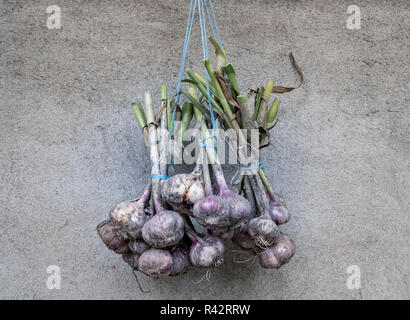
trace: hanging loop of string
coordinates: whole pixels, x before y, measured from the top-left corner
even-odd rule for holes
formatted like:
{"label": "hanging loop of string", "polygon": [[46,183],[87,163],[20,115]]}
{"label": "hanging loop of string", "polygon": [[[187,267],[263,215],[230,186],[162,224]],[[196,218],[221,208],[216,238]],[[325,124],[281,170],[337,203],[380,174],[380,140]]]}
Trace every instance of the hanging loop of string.
{"label": "hanging loop of string", "polygon": [[[192,28],[196,10],[198,6],[198,13],[200,20],[201,35],[203,54],[205,60],[209,59],[208,53],[207,36],[207,23],[206,16],[207,14],[212,33],[219,43],[219,44],[223,49],[221,38],[219,32],[212,0],[191,0],[190,5],[186,29],[183,51],[181,60],[181,64],[178,77],[177,90],[175,101],[173,108],[170,130],[169,139],[173,136],[176,111],[180,96],[182,79]],[[203,147],[213,147],[217,149],[216,143],[217,139],[215,132],[216,128],[215,117],[211,102],[210,83],[210,78],[205,67],[206,80],[207,96],[212,126],[212,135],[208,138],[213,138],[216,144],[212,145],[203,143],[204,139],[200,145]],[[168,157],[168,149],[166,155]]]}
{"label": "hanging loop of string", "polygon": [[[211,28],[213,35],[214,38],[217,39],[218,42],[221,48],[223,49],[223,47],[219,31],[216,19],[215,12],[212,1],[213,0],[205,0],[205,4]],[[207,3],[209,1],[209,7],[210,7],[213,19],[211,19]],[[213,24],[212,22],[213,20]]]}
{"label": "hanging loop of string", "polygon": [[[207,30],[204,1],[205,2],[208,0],[197,0],[198,2],[198,6],[200,21],[201,30],[202,46],[204,59],[207,60],[209,59],[208,51],[207,36]],[[210,87],[209,83],[210,81],[210,77],[205,67],[207,93],[208,103],[208,104],[210,112],[212,127],[212,135],[216,137],[215,130],[216,128],[215,117],[212,106],[211,100]]]}
{"label": "hanging loop of string", "polygon": [[191,0],[190,5],[187,24],[184,43],[183,51],[181,60],[181,64],[178,78],[176,98],[174,103],[172,117],[170,129],[170,137],[172,136],[173,132],[175,119],[176,109],[179,101],[182,79],[187,52],[191,34],[192,26],[194,19],[197,2],[197,0]]}
{"label": "hanging loop of string", "polygon": [[[175,121],[176,112],[179,100],[181,88],[182,78],[189,44],[195,13],[197,2],[197,0],[191,0],[190,5],[188,16],[185,36],[182,56],[181,59],[181,63],[179,72],[177,86],[177,90],[175,102],[173,107],[172,116],[169,132],[168,143],[166,151],[166,157],[170,156],[169,155],[169,151],[168,146],[170,145],[170,141],[173,134]],[[172,167],[174,167],[173,158],[171,160]]]}

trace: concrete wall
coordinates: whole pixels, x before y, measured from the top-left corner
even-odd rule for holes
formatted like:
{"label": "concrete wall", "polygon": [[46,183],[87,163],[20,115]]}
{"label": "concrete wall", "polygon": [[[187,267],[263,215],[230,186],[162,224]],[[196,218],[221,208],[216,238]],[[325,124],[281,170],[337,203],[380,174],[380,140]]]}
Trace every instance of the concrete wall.
{"label": "concrete wall", "polygon": [[[410,122],[409,107],[409,61],[410,5],[408,1],[252,1],[214,0],[220,29],[229,60],[235,64],[242,90],[259,86],[271,79],[280,85],[295,85],[298,79],[286,55],[292,52],[307,78],[303,87],[281,97],[280,121],[272,133],[272,146],[264,150],[266,171],[276,190],[285,197],[294,219],[282,229],[296,241],[297,253],[291,262],[280,270],[264,270],[257,265],[232,263],[234,246],[229,246],[225,264],[212,272],[211,288],[206,281],[194,284],[205,272],[195,269],[181,277],[155,281],[140,275],[141,286],[151,291],[148,295],[140,292],[129,269],[118,256],[107,250],[96,235],[95,227],[118,202],[135,197],[142,190],[149,173],[149,158],[143,149],[142,138],[130,108],[130,103],[142,99],[144,90],[151,88],[158,103],[160,84],[165,83],[175,92],[185,26],[188,0],[147,1],[61,1],[4,1],[0,1],[0,128],[1,132],[0,203],[0,298],[73,299],[92,298],[113,299],[192,298],[311,299],[410,298],[409,181]],[[187,65],[198,70],[201,53],[199,27],[195,25]],[[46,7],[53,4],[62,8],[62,30],[48,30]],[[347,7],[353,4],[361,6],[361,30],[346,29]],[[350,290],[346,287],[347,267],[355,264],[361,269],[361,290]],[[49,290],[46,285],[48,265],[58,265],[61,269],[61,290]]]}

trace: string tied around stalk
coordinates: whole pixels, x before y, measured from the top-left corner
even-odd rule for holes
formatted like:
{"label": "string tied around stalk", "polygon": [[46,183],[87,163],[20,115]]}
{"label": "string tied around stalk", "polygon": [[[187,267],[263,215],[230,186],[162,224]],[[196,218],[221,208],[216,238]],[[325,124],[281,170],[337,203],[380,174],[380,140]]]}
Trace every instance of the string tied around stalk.
{"label": "string tied around stalk", "polygon": [[169,179],[171,177],[164,175],[151,175],[151,179],[155,179],[156,177],[156,179],[165,180]]}
{"label": "string tied around stalk", "polygon": [[263,169],[264,167],[263,161],[260,161],[258,164],[254,165],[242,165],[242,169],[249,170],[253,170],[261,168]]}
{"label": "string tied around stalk", "polygon": [[216,135],[213,135],[200,139],[199,144],[199,146],[204,148],[209,147],[211,147],[215,149],[215,150],[219,150],[218,149],[216,144],[209,144],[205,143],[206,140],[214,138],[216,140],[217,140],[217,136]]}
{"label": "string tied around stalk", "polygon": [[256,170],[265,168],[263,161],[261,161],[257,164],[253,165],[246,165],[248,164],[241,165],[241,167],[237,169],[231,180],[231,184],[234,186],[237,186],[241,184],[242,178],[243,173],[241,173],[242,170],[246,170],[244,171],[251,170]]}
{"label": "string tied around stalk", "polygon": [[[151,174],[151,179],[155,179],[156,178],[162,180],[166,180],[170,178],[169,176],[165,175],[163,175]],[[157,165],[159,165],[161,161],[167,158],[167,154],[156,161],[151,164],[150,168],[152,172],[152,168]]]}

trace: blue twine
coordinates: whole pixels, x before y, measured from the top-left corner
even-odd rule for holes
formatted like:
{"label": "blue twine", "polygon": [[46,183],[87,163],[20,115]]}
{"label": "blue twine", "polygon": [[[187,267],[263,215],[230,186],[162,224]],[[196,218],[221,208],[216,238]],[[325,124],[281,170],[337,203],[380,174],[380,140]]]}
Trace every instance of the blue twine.
{"label": "blue twine", "polygon": [[[210,15],[207,0],[191,0],[190,5],[185,36],[183,51],[181,60],[181,64],[178,78],[176,99],[174,104],[171,122],[169,140],[173,133],[175,120],[176,110],[179,100],[180,95],[183,72],[189,44],[197,4],[198,6],[198,11],[200,19],[201,35],[203,53],[205,61],[209,59],[208,53],[206,24],[205,7],[211,29],[214,36],[218,41],[222,49],[223,49],[222,43],[219,32],[212,0],[209,0],[209,5],[210,6],[213,19],[213,23]],[[212,136],[211,136],[202,140],[210,138],[216,138],[215,132],[216,126],[214,112],[212,106],[209,82],[210,78],[208,73],[205,67],[208,103],[210,112],[212,127]],[[207,146],[214,147],[217,151],[217,146],[215,145],[206,144],[202,143],[201,146],[206,148]]]}
{"label": "blue twine", "polygon": [[172,117],[170,131],[170,136],[172,136],[174,126],[176,110],[179,99],[181,86],[184,67],[190,39],[193,21],[194,21],[195,12],[197,3],[196,0],[191,0],[189,11],[187,24],[185,37],[182,57],[181,60],[181,64],[178,78],[177,89],[176,99],[174,104]]}
{"label": "blue twine", "polygon": [[204,148],[209,147],[211,147],[215,149],[216,150],[218,150],[216,145],[212,144],[205,144],[201,143],[203,144],[199,144],[199,146]]}
{"label": "blue twine", "polygon": [[[162,160],[167,158],[167,155],[166,155],[162,157],[158,160],[150,164],[152,165],[150,167],[150,168],[152,172],[152,168],[156,165],[160,164],[160,163]],[[165,175],[153,175],[152,173],[151,178],[157,178],[163,180],[169,179],[169,176]]]}
{"label": "blue twine", "polygon": [[[204,7],[204,0],[197,0],[198,2],[198,7],[200,19],[201,32],[202,44],[204,59],[207,60],[209,59],[207,41],[206,19]],[[216,127],[215,118],[211,102],[210,89],[209,83],[210,79],[209,75],[205,67],[206,80],[208,103],[210,112],[212,127],[212,135],[215,136],[215,129]]]}
{"label": "blue twine", "polygon": [[[212,0],[209,0],[210,4],[209,7],[211,7],[213,19],[213,23],[210,16],[208,7],[207,2],[207,0],[205,0],[205,4],[208,17],[209,21],[213,36],[218,42],[221,48],[223,49],[222,42],[220,36],[216,19],[212,2]],[[214,27],[215,25],[215,29]]]}
{"label": "blue twine", "polygon": [[[182,79],[184,68],[186,58],[190,39],[192,28],[193,23],[195,15],[196,5],[197,4],[196,0],[191,0],[187,22],[183,51],[181,59],[181,63],[179,73],[177,87],[177,92],[175,102],[173,108],[169,138],[169,142],[173,133],[176,113],[177,107],[179,100],[181,88]],[[171,165],[174,169],[174,161],[171,156]],[[168,156],[169,151],[167,147],[166,155]]]}
{"label": "blue twine", "polygon": [[223,47],[219,31],[217,23],[214,9],[213,5],[212,0],[209,0],[210,5],[212,12],[212,14],[213,18],[216,31],[217,37],[219,44],[223,50]]}
{"label": "blue twine", "polygon": [[216,141],[217,137],[215,135],[211,135],[213,136],[210,136],[203,138],[199,141],[199,146],[204,148],[209,147],[211,147],[215,149],[216,150],[218,150],[217,145],[213,144],[207,144],[203,142],[208,139],[215,138]]}
{"label": "blue twine", "polygon": [[248,170],[253,170],[261,168],[265,168],[264,167],[263,161],[260,162],[256,165],[251,166],[249,165],[242,165],[242,168]]}
{"label": "blue twine", "polygon": [[205,0],[205,5],[208,18],[210,26],[212,31],[213,37],[215,39],[217,39],[213,24],[213,23],[210,16],[208,7],[207,2],[207,0]]}
{"label": "blue twine", "polygon": [[152,179],[157,178],[157,179],[166,180],[170,178],[169,176],[163,175],[151,175],[151,177]]}
{"label": "blue twine", "polygon": [[156,161],[152,163],[151,164],[150,168],[152,169],[154,166],[159,164],[162,160],[167,158],[167,155],[165,155]]}

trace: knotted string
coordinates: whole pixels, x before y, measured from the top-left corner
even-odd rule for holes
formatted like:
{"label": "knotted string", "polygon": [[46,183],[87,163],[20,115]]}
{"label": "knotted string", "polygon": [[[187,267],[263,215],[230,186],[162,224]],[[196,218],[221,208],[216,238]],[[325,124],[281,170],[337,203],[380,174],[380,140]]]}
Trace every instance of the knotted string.
{"label": "knotted string", "polygon": [[256,165],[252,165],[254,166],[248,165],[242,165],[242,169],[249,170],[253,170],[261,168],[265,168],[264,167],[263,161],[261,161]]}
{"label": "knotted string", "polygon": [[[150,169],[151,167],[151,171],[154,166],[159,165],[162,160],[167,158],[168,155],[167,154],[165,155],[156,161],[152,163],[151,164]],[[169,176],[165,175],[157,175],[151,174],[151,177],[152,179],[155,178],[163,180],[166,180],[170,178]]]}
{"label": "knotted string", "polygon": [[238,185],[240,184],[242,180],[241,173],[241,169],[244,170],[250,170],[263,169],[264,167],[263,161],[260,161],[258,164],[254,165],[241,165],[240,169],[239,167],[238,169],[234,175],[231,180],[231,183],[233,186]]}
{"label": "knotted string", "polygon": [[215,149],[216,150],[218,150],[217,145],[213,144],[207,144],[203,142],[206,141],[208,139],[214,138],[216,139],[218,138],[214,135],[213,135],[211,136],[210,136],[200,139],[199,144],[199,146],[204,148],[209,147],[211,147]]}

